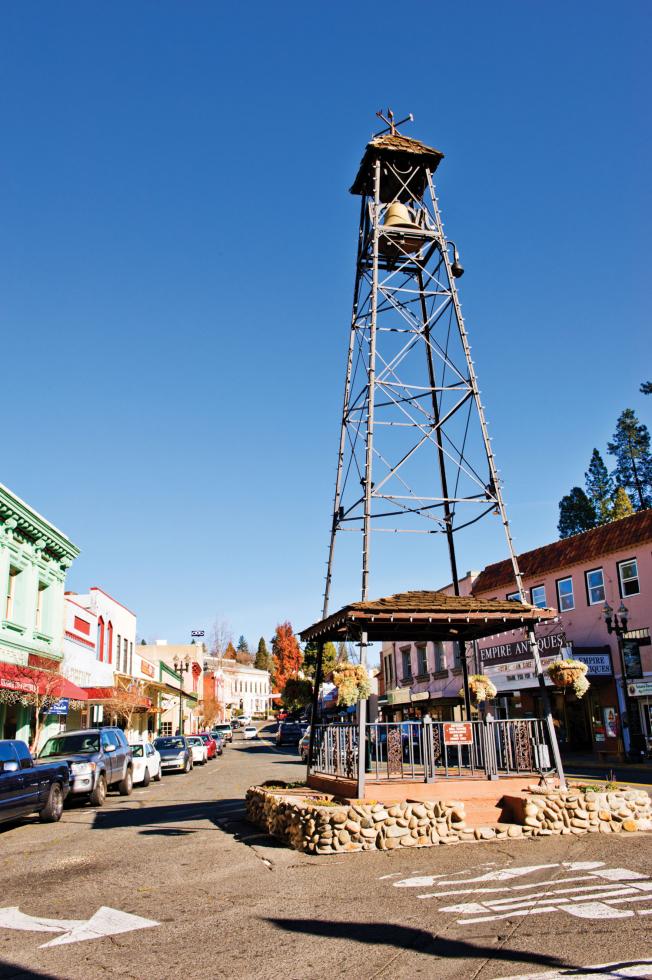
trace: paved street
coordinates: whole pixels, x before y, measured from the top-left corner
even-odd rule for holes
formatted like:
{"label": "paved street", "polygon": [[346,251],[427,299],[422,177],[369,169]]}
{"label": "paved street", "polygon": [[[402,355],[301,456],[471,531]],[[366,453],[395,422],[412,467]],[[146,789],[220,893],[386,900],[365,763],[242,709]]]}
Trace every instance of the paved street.
{"label": "paved street", "polygon": [[[335,977],[396,978],[420,976],[485,980],[504,976],[555,975],[565,967],[618,962],[632,964],[650,956],[652,852],[647,838],[637,834],[615,840],[598,835],[461,845],[406,852],[381,852],[312,858],[281,848],[241,820],[245,786],[270,777],[298,779],[302,770],[293,751],[276,751],[270,741],[246,742],[235,740],[223,757],[188,775],[171,775],[126,799],[112,794],[100,812],[79,805],[68,809],[58,826],[27,822],[0,830],[1,906],[41,919],[87,920],[103,906],[149,920],[148,927],[104,937],[45,946],[62,933],[42,921],[39,929],[0,928],[0,977],[85,977],[310,978]],[[622,970],[622,976],[646,976],[652,966]]]}

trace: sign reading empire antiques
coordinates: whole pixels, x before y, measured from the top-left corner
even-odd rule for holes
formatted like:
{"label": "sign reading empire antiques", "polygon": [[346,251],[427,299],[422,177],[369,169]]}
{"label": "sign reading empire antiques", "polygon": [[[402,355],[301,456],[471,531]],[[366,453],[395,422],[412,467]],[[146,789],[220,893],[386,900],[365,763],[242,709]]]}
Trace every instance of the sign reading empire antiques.
{"label": "sign reading empire antiques", "polygon": [[[527,639],[521,639],[515,642],[497,644],[478,649],[483,667],[489,667],[504,663],[513,663],[532,659]],[[554,656],[568,643],[563,630],[543,636],[537,637],[537,643],[541,657]]]}

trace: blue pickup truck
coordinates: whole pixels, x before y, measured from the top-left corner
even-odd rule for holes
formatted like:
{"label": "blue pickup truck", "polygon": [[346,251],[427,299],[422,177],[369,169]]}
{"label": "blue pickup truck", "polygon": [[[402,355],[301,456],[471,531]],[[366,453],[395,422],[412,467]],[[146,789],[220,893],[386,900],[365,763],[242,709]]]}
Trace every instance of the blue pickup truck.
{"label": "blue pickup truck", "polygon": [[0,822],[17,819],[37,811],[42,822],[55,822],[59,820],[63,811],[64,801],[69,789],[70,779],[69,767],[66,763],[58,762],[36,765],[25,742],[18,740],[0,740]]}

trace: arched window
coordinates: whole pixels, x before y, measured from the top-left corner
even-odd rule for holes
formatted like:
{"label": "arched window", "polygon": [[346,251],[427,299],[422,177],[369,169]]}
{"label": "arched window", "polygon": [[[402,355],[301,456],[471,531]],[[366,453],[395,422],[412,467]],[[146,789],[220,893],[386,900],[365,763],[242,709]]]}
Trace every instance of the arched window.
{"label": "arched window", "polygon": [[113,622],[109,621],[107,627],[107,659],[109,664],[113,663],[112,662],[113,656],[113,628],[112,623]]}
{"label": "arched window", "polygon": [[98,620],[97,645],[97,657],[100,661],[104,660],[105,627],[103,617],[100,616]]}

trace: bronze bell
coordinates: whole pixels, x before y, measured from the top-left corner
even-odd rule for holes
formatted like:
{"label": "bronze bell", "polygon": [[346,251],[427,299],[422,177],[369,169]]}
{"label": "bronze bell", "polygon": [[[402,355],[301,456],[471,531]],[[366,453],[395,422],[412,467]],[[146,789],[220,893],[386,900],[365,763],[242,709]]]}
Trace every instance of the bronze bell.
{"label": "bronze bell", "polygon": [[[417,252],[423,243],[421,237],[413,237],[408,234],[411,229],[420,229],[414,220],[410,211],[406,205],[395,200],[387,208],[384,215],[383,228],[391,229],[392,233],[381,238],[380,248],[387,253],[396,252],[399,244],[402,251],[412,253]],[[407,234],[400,234],[404,230]]]}

